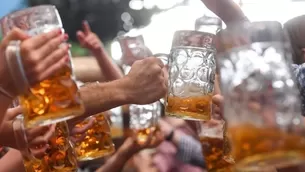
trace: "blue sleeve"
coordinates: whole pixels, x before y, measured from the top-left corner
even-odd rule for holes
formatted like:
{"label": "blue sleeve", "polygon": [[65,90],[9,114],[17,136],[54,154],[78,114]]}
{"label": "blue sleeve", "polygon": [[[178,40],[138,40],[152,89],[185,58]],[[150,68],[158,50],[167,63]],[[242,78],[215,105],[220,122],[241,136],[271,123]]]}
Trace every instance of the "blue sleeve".
{"label": "blue sleeve", "polygon": [[302,115],[305,116],[305,63],[301,64],[303,65],[299,65],[293,64],[292,67],[293,72],[295,75],[297,83],[298,86],[300,91],[300,95],[302,111]]}

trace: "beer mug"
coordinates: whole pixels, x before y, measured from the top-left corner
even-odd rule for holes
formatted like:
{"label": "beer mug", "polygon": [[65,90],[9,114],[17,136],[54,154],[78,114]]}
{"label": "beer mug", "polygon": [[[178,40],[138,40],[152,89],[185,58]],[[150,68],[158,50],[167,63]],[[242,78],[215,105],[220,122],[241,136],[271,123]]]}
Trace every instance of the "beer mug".
{"label": "beer mug", "polygon": [[205,16],[199,17],[201,18],[196,19],[195,24],[195,30],[197,31],[209,33],[216,35],[222,28],[222,21],[221,19],[217,17],[213,17],[204,15]]}
{"label": "beer mug", "polygon": [[168,59],[169,73],[168,92],[165,104],[165,109],[166,115],[191,120],[211,120],[211,102],[214,89],[214,82],[216,66],[215,59],[216,50],[213,44],[214,38],[215,35],[208,33],[196,31],[184,31],[177,31],[174,35],[171,52]]}
{"label": "beer mug", "polygon": [[124,135],[124,127],[123,118],[122,107],[118,107],[113,109],[112,109],[109,111],[110,119],[111,134],[112,138],[122,138]]}
{"label": "beer mug", "polygon": [[261,171],[265,169],[287,167],[305,163],[305,154],[304,121],[301,115],[301,110],[299,94],[291,69],[291,53],[289,47],[289,42],[279,22],[257,22],[242,24],[226,30],[221,33],[220,38],[221,42],[228,45],[223,53],[219,54],[217,58],[220,67],[222,90],[224,98],[224,114],[228,124],[228,132],[230,141],[232,148],[232,155],[236,163],[235,167],[237,171]]}
{"label": "beer mug", "polygon": [[[115,151],[115,147],[112,140],[110,128],[108,121],[103,112],[99,114],[93,116],[95,119],[92,128],[88,129],[83,138],[80,138],[80,140],[76,142],[76,148],[75,148],[78,156],[78,160],[80,161],[84,161],[91,160],[103,157],[110,155]],[[81,127],[87,124],[92,117],[88,118],[82,122],[76,125],[76,127]]]}
{"label": "beer mug", "polygon": [[133,105],[133,104],[129,106],[129,112],[130,116],[129,127],[132,131],[133,133],[133,137],[135,137],[138,143],[138,144],[142,144],[146,143],[149,138],[153,136],[157,129],[157,121],[158,119],[161,115],[161,107],[159,102],[155,102],[155,103],[144,105]]}
{"label": "beer mug", "polygon": [[[73,79],[71,60],[64,68],[60,70],[52,77],[43,81],[30,89],[27,94],[20,95],[20,103],[24,110],[23,114],[24,116],[25,128],[33,127],[39,125],[46,125],[70,119],[76,116],[81,115],[84,111],[84,107],[82,103],[78,89]],[[32,36],[48,32],[54,29],[60,28],[63,30],[61,19],[56,8],[54,6],[44,5],[25,9],[20,11],[14,12],[2,18],[1,21],[2,35],[5,36],[15,27],[25,31],[31,36]],[[19,43],[10,45],[14,46],[17,54]]]}
{"label": "beer mug", "polygon": [[208,171],[230,171],[231,166],[235,163],[233,159],[230,155],[230,146],[226,137],[225,122],[222,120],[211,119],[210,121],[202,122],[198,122],[198,126],[197,127],[200,140],[202,147],[203,155],[205,159],[206,167]]}
{"label": "beer mug", "polygon": [[69,136],[69,132],[68,127],[66,122],[62,122],[57,124],[56,125],[55,135],[50,139],[49,143],[49,147],[46,152],[42,159],[38,159],[33,155],[31,151],[27,146],[25,131],[23,123],[23,118],[24,117],[20,116],[14,120],[13,125],[15,137],[20,150],[23,156],[24,165],[27,172],[34,172],[41,171],[45,172],[52,171],[62,171],[77,172],[77,160],[74,148],[68,138]]}
{"label": "beer mug", "polygon": [[27,140],[23,123],[23,117],[24,116],[20,115],[16,117],[12,124],[13,124],[14,136],[16,140],[17,145],[22,155],[23,159],[24,167],[26,172],[27,172],[48,171],[47,166],[44,162],[43,160],[38,159],[33,156],[27,146]]}

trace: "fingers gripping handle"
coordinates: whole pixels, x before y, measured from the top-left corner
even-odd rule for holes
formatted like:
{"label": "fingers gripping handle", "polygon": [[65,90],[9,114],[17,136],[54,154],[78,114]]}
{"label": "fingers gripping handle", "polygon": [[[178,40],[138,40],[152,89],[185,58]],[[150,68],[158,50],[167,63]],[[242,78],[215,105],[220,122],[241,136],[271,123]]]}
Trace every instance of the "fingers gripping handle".
{"label": "fingers gripping handle", "polygon": [[12,78],[14,83],[14,87],[17,89],[18,93],[18,94],[27,92],[29,88],[29,85],[28,81],[23,65],[20,53],[20,41],[11,41],[7,47],[5,52],[6,62],[7,63],[10,75]]}

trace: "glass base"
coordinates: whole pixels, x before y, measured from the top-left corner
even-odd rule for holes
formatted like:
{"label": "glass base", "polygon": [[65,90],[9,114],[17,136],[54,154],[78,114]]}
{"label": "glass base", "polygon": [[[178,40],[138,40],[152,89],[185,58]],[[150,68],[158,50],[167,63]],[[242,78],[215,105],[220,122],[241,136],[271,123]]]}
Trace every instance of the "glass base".
{"label": "glass base", "polygon": [[93,151],[89,152],[82,156],[80,156],[78,157],[78,161],[89,161],[105,157],[106,156],[108,156],[114,153],[115,151],[115,149],[114,144],[110,149],[106,150],[97,151]]}
{"label": "glass base", "polygon": [[173,117],[186,120],[201,121],[208,121],[212,118],[211,117],[210,115],[205,115],[189,112],[184,113],[182,112],[165,112],[166,116]]}
{"label": "glass base", "polygon": [[305,160],[305,155],[299,152],[295,151],[277,151],[279,152],[261,154],[253,156],[246,158],[241,161],[237,162],[237,163],[234,168],[236,172],[265,172],[263,171],[270,172],[277,171],[276,169],[286,168],[289,167],[296,166],[302,164],[304,164]]}
{"label": "glass base", "polygon": [[74,118],[83,114],[85,110],[84,109],[83,107],[74,107],[76,108],[71,108],[60,110],[59,112],[53,113],[49,113],[44,115],[38,116],[31,120],[27,120],[26,116],[24,119],[25,127],[28,128],[32,128],[38,126],[44,126],[54,124],[60,122],[66,121],[70,119]]}

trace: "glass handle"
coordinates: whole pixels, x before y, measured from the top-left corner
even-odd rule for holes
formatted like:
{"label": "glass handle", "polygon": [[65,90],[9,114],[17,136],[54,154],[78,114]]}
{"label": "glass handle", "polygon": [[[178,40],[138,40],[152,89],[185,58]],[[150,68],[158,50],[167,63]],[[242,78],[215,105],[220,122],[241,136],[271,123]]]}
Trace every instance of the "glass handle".
{"label": "glass handle", "polygon": [[169,59],[168,61],[169,55],[168,54],[162,53],[156,53],[158,54],[154,54],[153,56],[159,59],[163,62],[164,65],[168,65],[168,63]]}

